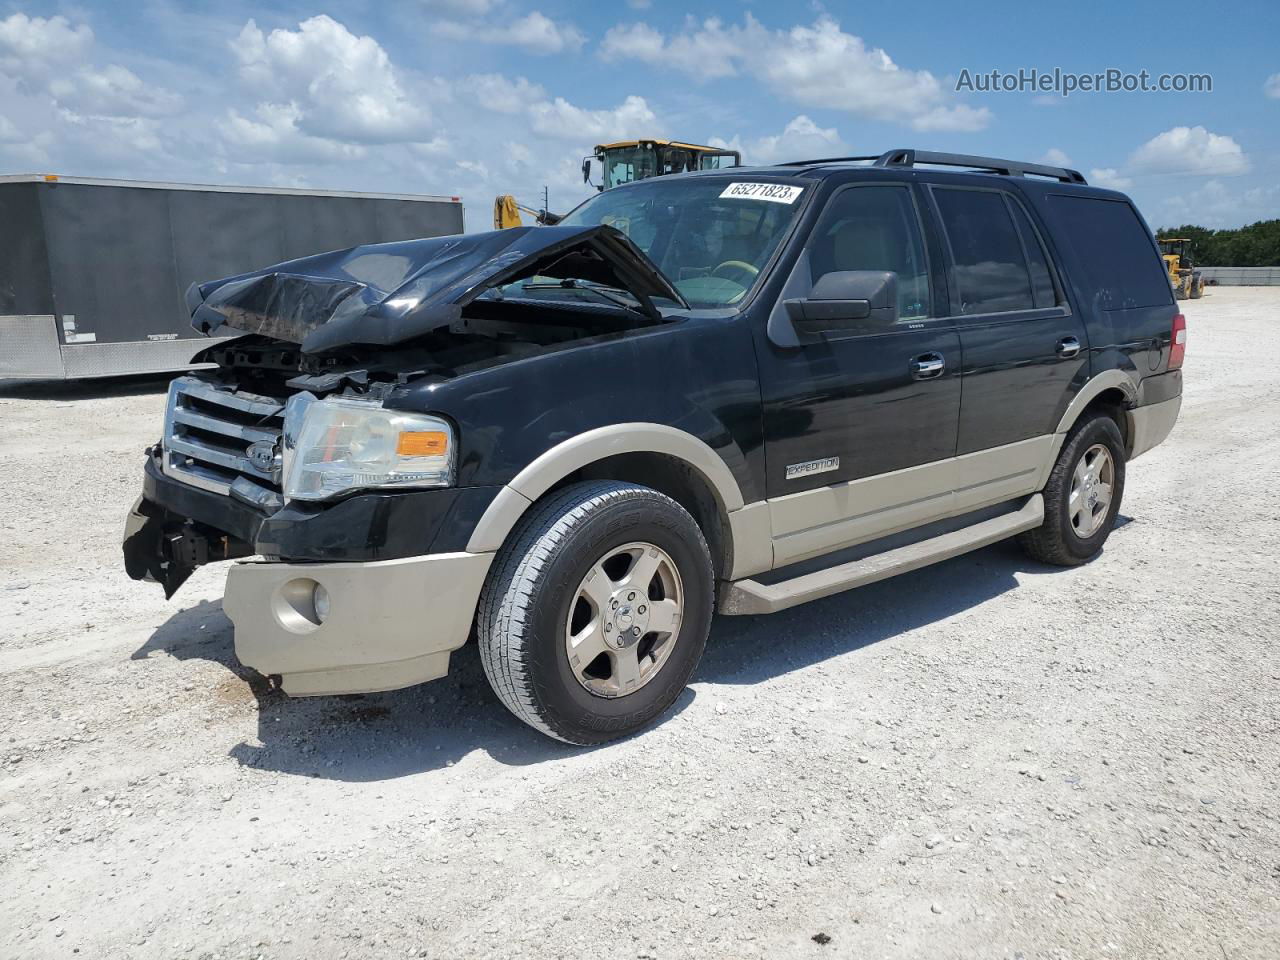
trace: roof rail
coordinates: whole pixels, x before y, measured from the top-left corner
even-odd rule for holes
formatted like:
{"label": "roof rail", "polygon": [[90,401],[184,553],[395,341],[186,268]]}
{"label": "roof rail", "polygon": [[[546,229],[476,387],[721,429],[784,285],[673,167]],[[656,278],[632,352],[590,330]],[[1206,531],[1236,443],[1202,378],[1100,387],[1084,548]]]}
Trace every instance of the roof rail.
{"label": "roof rail", "polygon": [[970,168],[1011,176],[1036,176],[1054,179],[1062,182],[1086,185],[1087,181],[1081,173],[1070,168],[972,155],[947,153],[909,149],[894,149],[875,157],[838,157],[792,162],[781,165],[794,166],[807,166],[831,163],[862,161],[873,161],[872,165],[878,167],[910,167],[921,164]]}
{"label": "roof rail", "polygon": [[898,149],[885,152],[876,160],[874,165],[883,167],[900,166],[913,166],[917,163],[944,166],[953,166],[975,168],[1012,176],[1041,176],[1068,183],[1087,184],[1084,176],[1077,171],[1069,168],[980,156],[922,151],[910,149]]}
{"label": "roof rail", "polygon": [[779,166],[809,166],[823,164],[864,161],[878,161],[881,157],[877,155],[863,156],[831,157],[797,161],[789,161],[777,164]]}

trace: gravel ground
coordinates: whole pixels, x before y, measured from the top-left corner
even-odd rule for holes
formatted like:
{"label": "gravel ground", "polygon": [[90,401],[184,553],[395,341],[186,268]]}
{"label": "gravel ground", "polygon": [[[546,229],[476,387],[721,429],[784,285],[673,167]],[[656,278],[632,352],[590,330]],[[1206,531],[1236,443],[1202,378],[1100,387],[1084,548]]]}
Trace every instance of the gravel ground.
{"label": "gravel ground", "polygon": [[1174,436],[1131,468],[1120,527],[1095,563],[1069,571],[1036,566],[1008,544],[765,619],[720,618],[694,684],[664,723],[624,743],[585,751],[550,742],[509,717],[488,689],[470,648],[446,680],[387,695],[290,701],[237,664],[219,599],[224,569],[202,568],[170,605],[154,586],[126,580],[118,556],[123,517],[138,490],[142,448],[159,432],[164,387],[155,381],[84,385],[0,384],[0,957],[274,958],[409,957],[1275,958],[1280,955],[1280,661],[1280,367],[1264,359],[1280,323],[1280,289],[1219,288],[1185,308],[1191,322],[1185,406]]}

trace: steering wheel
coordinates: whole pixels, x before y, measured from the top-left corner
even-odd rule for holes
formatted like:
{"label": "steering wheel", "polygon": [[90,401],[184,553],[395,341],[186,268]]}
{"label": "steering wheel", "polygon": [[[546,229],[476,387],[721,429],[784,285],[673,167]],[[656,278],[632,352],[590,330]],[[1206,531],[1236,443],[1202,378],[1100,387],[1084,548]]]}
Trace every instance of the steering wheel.
{"label": "steering wheel", "polygon": [[719,264],[711,271],[711,275],[742,284],[746,287],[751,287],[759,273],[759,268],[747,262],[739,260],[727,260]]}

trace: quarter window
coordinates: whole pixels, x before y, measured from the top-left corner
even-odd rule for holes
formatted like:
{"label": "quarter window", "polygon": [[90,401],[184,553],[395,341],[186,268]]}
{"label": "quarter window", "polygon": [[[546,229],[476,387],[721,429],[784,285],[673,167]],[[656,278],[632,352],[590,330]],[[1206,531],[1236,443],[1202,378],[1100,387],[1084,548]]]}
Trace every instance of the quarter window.
{"label": "quarter window", "polygon": [[1064,235],[1084,269],[1085,277],[1101,309],[1112,310],[1172,304],[1172,295],[1168,273],[1154,246],[1151,235],[1132,206],[1122,200],[1058,194],[1051,196],[1050,216],[1056,218],[1055,236]]}
{"label": "quarter window", "polygon": [[927,264],[913,200],[907,187],[894,186],[860,186],[845,189],[832,199],[810,238],[808,248],[812,280],[816,282],[825,273],[839,271],[889,271],[897,274],[900,320],[917,320],[932,315]]}
{"label": "quarter window", "polygon": [[1035,308],[1031,274],[1021,242],[1002,192],[935,187],[934,193],[953,258],[956,283],[960,300],[960,313],[968,315],[1026,310]]}

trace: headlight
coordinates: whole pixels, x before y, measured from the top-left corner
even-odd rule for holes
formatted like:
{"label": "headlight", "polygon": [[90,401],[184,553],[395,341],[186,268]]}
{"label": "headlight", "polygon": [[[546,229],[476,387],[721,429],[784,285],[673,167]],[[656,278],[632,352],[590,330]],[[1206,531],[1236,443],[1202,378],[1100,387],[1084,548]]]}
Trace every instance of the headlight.
{"label": "headlight", "polygon": [[357,489],[442,487],[453,484],[454,439],[451,424],[437,417],[382,409],[380,401],[335,396],[321,400],[303,392],[290,398],[285,410],[283,492],[287,500],[325,500]]}

